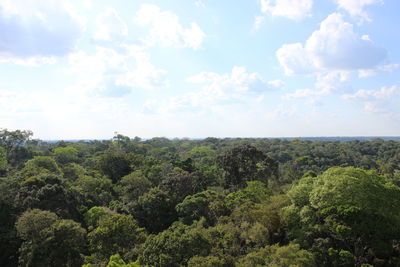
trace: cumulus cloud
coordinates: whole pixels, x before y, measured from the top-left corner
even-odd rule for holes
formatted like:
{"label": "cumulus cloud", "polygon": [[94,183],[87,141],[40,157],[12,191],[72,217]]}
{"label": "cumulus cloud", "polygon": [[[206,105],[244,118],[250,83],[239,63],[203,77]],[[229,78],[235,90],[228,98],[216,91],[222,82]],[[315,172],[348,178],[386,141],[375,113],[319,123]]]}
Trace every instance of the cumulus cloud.
{"label": "cumulus cloud", "polygon": [[97,28],[94,34],[94,39],[103,40],[110,40],[117,39],[124,36],[128,36],[128,28],[126,24],[120,17],[117,13],[115,9],[109,8],[103,12],[98,15],[96,19],[96,26]]}
{"label": "cumulus cloud", "polygon": [[351,16],[358,17],[362,20],[366,20],[369,21],[371,20],[368,16],[364,9],[365,7],[366,6],[374,4],[383,4],[383,0],[336,0],[336,4],[337,3],[339,8],[344,10],[348,12]]}
{"label": "cumulus cloud", "polygon": [[261,10],[263,13],[267,13],[273,16],[280,16],[285,17],[290,19],[299,20],[310,15],[313,4],[313,0],[260,0]]}
{"label": "cumulus cloud", "polygon": [[358,71],[359,73],[359,77],[362,78],[370,77],[382,72],[392,72],[399,67],[400,67],[400,64],[395,64],[391,63],[393,64],[388,64],[380,66],[374,69],[362,69]]}
{"label": "cumulus cloud", "polygon": [[206,35],[197,23],[193,22],[186,28],[181,25],[179,21],[179,17],[175,14],[169,11],[162,11],[158,6],[149,4],[143,4],[138,12],[137,11],[135,22],[141,25],[150,25],[150,33],[143,41],[149,45],[159,44],[163,46],[178,47],[184,47],[191,48],[195,50],[200,49]]}
{"label": "cumulus cloud", "polygon": [[50,63],[54,62],[53,57],[64,56],[74,51],[77,42],[80,37],[83,30],[83,19],[77,15],[67,1],[59,0],[45,0],[41,1],[29,0],[0,0],[0,61],[11,61],[20,64],[35,64]]}
{"label": "cumulus cloud", "polygon": [[80,51],[69,56],[69,67],[67,71],[72,72],[77,75],[78,83],[70,89],[75,91],[101,95],[105,97],[121,97],[131,92],[133,88],[151,89],[168,85],[165,77],[166,71],[156,68],[150,61],[150,57],[142,48],[135,46],[128,46],[120,47],[119,51],[113,49],[97,46],[94,54],[87,54],[86,52]]}
{"label": "cumulus cloud", "polygon": [[286,75],[299,74],[305,74],[320,71],[334,71],[369,69],[374,68],[385,59],[387,53],[385,49],[377,46],[372,42],[368,36],[360,36],[355,33],[353,29],[353,25],[344,21],[342,15],[337,13],[333,13],[326,18],[320,25],[320,29],[312,33],[304,45],[300,43],[289,44],[285,44],[277,50],[276,54],[279,61],[284,70]]}
{"label": "cumulus cloud", "polygon": [[146,112],[167,112],[172,110],[185,109],[199,110],[200,109],[213,109],[220,105],[239,103],[248,101],[257,102],[263,99],[263,94],[267,91],[276,90],[276,87],[282,85],[282,81],[266,81],[260,74],[255,72],[251,73],[245,69],[247,68],[235,66],[230,73],[220,74],[212,72],[203,72],[188,78],[186,82],[201,85],[201,89],[197,91],[193,91],[170,99],[161,103],[153,100],[145,105]]}
{"label": "cumulus cloud", "polygon": [[355,100],[359,99],[370,100],[382,100],[389,99],[397,95],[399,95],[399,91],[398,86],[394,85],[390,87],[382,87],[378,90],[366,90],[362,89],[353,94],[344,94],[342,97],[347,100]]}

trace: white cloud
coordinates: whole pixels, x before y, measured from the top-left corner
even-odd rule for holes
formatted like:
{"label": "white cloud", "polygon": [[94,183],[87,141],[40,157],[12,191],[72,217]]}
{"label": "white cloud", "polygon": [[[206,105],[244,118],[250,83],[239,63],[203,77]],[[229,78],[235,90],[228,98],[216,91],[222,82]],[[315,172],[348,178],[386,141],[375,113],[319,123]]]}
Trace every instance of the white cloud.
{"label": "white cloud", "polygon": [[278,59],[286,75],[314,73],[320,71],[333,71],[354,70],[375,68],[386,56],[386,50],[373,44],[373,42],[367,38],[357,35],[353,30],[353,25],[344,21],[342,15],[337,13],[333,13],[326,18],[320,25],[320,29],[312,33],[303,47],[302,43],[284,44],[276,53]]}
{"label": "white cloud", "polygon": [[399,95],[400,91],[399,92],[398,86],[394,85],[390,87],[382,87],[378,90],[364,90],[362,89],[353,94],[346,94],[342,95],[343,98],[347,100],[357,99],[376,100],[382,100],[389,99],[397,95]]}
{"label": "white cloud", "polygon": [[297,113],[297,107],[295,106],[290,106],[288,107],[281,104],[279,104],[273,111],[267,112],[266,117],[267,120],[280,120],[290,118],[296,115]]}
{"label": "white cloud", "polygon": [[234,66],[231,73],[221,74],[210,72],[203,72],[188,78],[186,82],[202,85],[201,89],[197,91],[193,91],[186,94],[174,97],[166,101],[159,102],[152,100],[144,105],[144,109],[148,112],[162,113],[182,109],[200,110],[205,109],[214,109],[221,105],[240,103],[249,101],[256,103],[263,99],[263,94],[267,91],[272,90],[276,90],[276,84],[281,85],[281,82],[273,81],[273,86],[263,79],[260,74],[247,72],[246,68]]}
{"label": "white cloud", "polygon": [[364,105],[364,111],[367,113],[384,113],[385,111],[384,109],[380,108],[379,108],[377,104],[372,102],[365,102]]}
{"label": "white cloud", "polygon": [[270,86],[281,89],[283,88],[285,84],[284,81],[277,79],[279,80],[271,80],[267,82]]}
{"label": "white cloud", "polygon": [[94,34],[94,39],[104,40],[108,40],[117,39],[120,37],[127,36],[128,34],[128,28],[126,24],[120,17],[117,13],[115,9],[109,8],[97,16],[96,21],[96,26],[97,28]]}
{"label": "white cloud", "polygon": [[399,67],[400,67],[400,64],[385,64],[387,65],[378,66],[377,68],[373,69],[362,69],[358,71],[359,73],[359,77],[362,78],[370,77],[382,72],[392,72]]}
{"label": "white cloud", "polygon": [[197,23],[192,22],[188,28],[184,28],[179,21],[179,17],[169,11],[161,11],[159,7],[155,5],[143,4],[137,14],[135,20],[139,25],[150,25],[150,34],[143,40],[149,45],[154,45],[159,44],[163,46],[180,47],[187,47],[195,50],[200,49],[206,35]]}
{"label": "white cloud", "polygon": [[290,19],[299,20],[310,15],[311,10],[313,5],[313,0],[260,0],[261,10],[264,13],[268,13],[274,16],[280,16],[285,17]]}
{"label": "white cloud", "polygon": [[141,48],[136,46],[127,46],[119,48],[120,52],[110,48],[100,47],[96,47],[95,53],[90,55],[85,52],[80,51],[69,56],[69,66],[68,71],[77,75],[78,83],[69,89],[92,94],[97,94],[108,97],[120,97],[130,92],[134,88],[151,89],[164,86],[168,83],[164,76],[166,71],[158,69],[151,64],[149,55]]}
{"label": "white cloud", "polygon": [[0,61],[10,61],[19,64],[33,65],[54,62],[54,57],[64,56],[74,51],[77,42],[80,37],[83,30],[84,20],[78,16],[68,2],[63,0],[45,0],[41,1],[29,0],[0,0]]}
{"label": "white cloud", "polygon": [[383,4],[383,0],[336,0],[336,4],[337,3],[339,8],[343,9],[348,12],[351,16],[358,17],[364,20],[370,21],[371,20],[368,16],[364,9],[365,7],[366,6],[374,4]]}
{"label": "white cloud", "polygon": [[259,30],[262,25],[265,21],[265,17],[263,16],[255,16],[254,21],[253,27],[253,31],[255,31]]}

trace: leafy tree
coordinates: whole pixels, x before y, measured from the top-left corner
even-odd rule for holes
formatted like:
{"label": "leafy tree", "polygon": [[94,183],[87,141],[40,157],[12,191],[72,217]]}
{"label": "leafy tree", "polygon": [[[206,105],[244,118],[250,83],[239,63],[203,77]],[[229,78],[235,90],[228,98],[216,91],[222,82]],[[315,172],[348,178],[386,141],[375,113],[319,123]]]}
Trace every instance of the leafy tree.
{"label": "leafy tree", "polygon": [[121,178],[116,187],[116,191],[119,193],[121,200],[125,203],[136,201],[139,197],[146,193],[151,187],[152,183],[144,176],[142,171],[137,170]]}
{"label": "leafy tree", "polygon": [[161,267],[166,266],[170,267],[186,265],[189,259],[194,256],[207,256],[210,250],[210,243],[203,233],[196,228],[177,223],[157,235],[151,235],[143,245],[142,252],[139,257],[140,264],[146,264],[157,267]]}
{"label": "leafy tree", "polygon": [[7,162],[6,151],[3,147],[0,147],[0,175],[5,172],[7,166]]}
{"label": "leafy tree", "polygon": [[43,175],[31,177],[22,182],[15,198],[17,204],[25,210],[35,208],[52,211],[63,218],[73,218],[79,220],[80,216],[77,207],[79,206],[79,202],[74,191],[69,188],[57,175],[49,174],[43,174]]}
{"label": "leafy tree", "polygon": [[131,166],[131,162],[128,154],[121,154],[113,152],[108,152],[98,157],[97,162],[97,168],[105,175],[111,179],[115,183],[122,177],[128,174],[132,171]]}
{"label": "leafy tree", "polygon": [[205,218],[210,225],[214,225],[220,216],[224,216],[229,214],[229,210],[225,203],[223,195],[211,190],[207,190],[188,196],[179,204],[175,207],[179,215],[179,216],[183,217],[186,223],[190,223],[194,220],[198,220],[203,217]]}
{"label": "leafy tree", "polygon": [[23,146],[26,142],[30,140],[30,137],[34,134],[30,131],[25,130],[21,131],[21,130],[10,131],[6,129],[0,129],[0,147],[3,147],[5,149],[7,157],[7,161],[13,166],[21,165],[22,161],[26,160],[26,159],[31,157],[31,153],[27,148]]}
{"label": "leafy tree", "polygon": [[221,167],[225,172],[225,179],[226,187],[241,187],[245,186],[246,182],[256,180],[266,182],[269,178],[278,176],[278,163],[274,160],[266,155],[255,147],[250,145],[241,145],[233,148],[227,151],[222,155],[217,158],[217,161]]}
{"label": "leafy tree", "polygon": [[253,266],[256,267],[266,266],[277,267],[290,267],[294,266],[299,267],[310,267],[317,266],[314,259],[314,255],[310,252],[305,250],[301,250],[299,245],[295,244],[290,244],[287,246],[280,247],[276,245],[267,246],[256,251],[248,254],[246,256],[239,260],[236,266],[241,267]]}
{"label": "leafy tree", "polygon": [[114,254],[126,255],[136,245],[142,243],[147,238],[143,228],[139,228],[137,221],[132,216],[119,214],[103,217],[98,223],[98,227],[88,234],[89,246],[91,251],[99,258],[107,259]]}
{"label": "leafy tree", "polygon": [[76,180],[73,184],[73,188],[78,192],[79,192],[84,202],[88,207],[97,206],[107,206],[113,199],[113,185],[111,180],[105,177],[100,177],[82,176]]}
{"label": "leafy tree", "polygon": [[124,262],[124,261],[119,254],[115,254],[110,257],[110,260],[106,267],[141,267],[141,265],[137,262],[132,262],[128,263],[128,264]]}
{"label": "leafy tree", "polygon": [[18,191],[19,183],[14,179],[0,178],[0,244],[0,266],[9,267],[13,267],[18,265],[18,257],[17,252],[21,242],[19,238],[17,238],[15,227],[15,225],[17,218],[17,214],[19,213],[19,209],[14,200],[16,192]]}
{"label": "leafy tree", "polygon": [[26,178],[27,177],[45,173],[50,174],[61,174],[61,171],[58,165],[55,160],[51,157],[47,156],[35,156],[34,158],[30,160],[25,163],[25,167],[22,170],[22,172]]}
{"label": "leafy tree", "polygon": [[82,259],[81,254],[84,249],[86,232],[79,224],[71,220],[62,220],[55,214],[51,212],[35,209],[27,211],[21,215],[17,222],[16,227],[18,235],[24,241],[20,249],[20,255],[19,262],[20,266],[56,266],[77,267],[82,265]]}
{"label": "leafy tree", "polygon": [[259,181],[248,181],[246,187],[239,190],[231,193],[226,196],[227,205],[232,208],[233,208],[247,201],[250,201],[254,203],[259,203],[269,197],[271,193],[270,192],[265,186],[265,184]]}
{"label": "leafy tree", "polygon": [[78,159],[78,151],[76,148],[72,147],[58,147],[54,149],[53,153],[58,163],[63,164],[72,163],[77,161]]}
{"label": "leafy tree", "polygon": [[168,194],[170,198],[174,199],[177,203],[181,202],[187,195],[191,195],[204,190],[207,186],[207,182],[205,178],[201,173],[197,172],[190,173],[183,171],[175,171],[167,176],[162,182],[159,187]]}
{"label": "leafy tree", "polygon": [[[289,235],[319,247],[327,249],[331,247],[337,250],[343,249],[349,251],[354,257],[356,264],[371,263],[376,259],[383,258],[389,258],[393,251],[392,242],[400,237],[400,231],[398,227],[400,223],[400,189],[389,183],[383,178],[372,171],[367,171],[350,167],[346,168],[332,168],[315,178],[303,178],[298,185],[291,190],[288,194],[292,202],[291,206],[285,209],[285,216],[289,231]],[[325,245],[321,245],[318,238],[326,238]]]}
{"label": "leafy tree", "polygon": [[146,228],[150,233],[156,233],[161,231],[165,229],[169,226],[178,218],[177,214],[175,210],[175,201],[171,200],[169,195],[164,191],[158,188],[153,188],[148,192],[139,198],[138,201],[133,204],[131,208],[131,211],[134,216],[139,222],[141,226]]}

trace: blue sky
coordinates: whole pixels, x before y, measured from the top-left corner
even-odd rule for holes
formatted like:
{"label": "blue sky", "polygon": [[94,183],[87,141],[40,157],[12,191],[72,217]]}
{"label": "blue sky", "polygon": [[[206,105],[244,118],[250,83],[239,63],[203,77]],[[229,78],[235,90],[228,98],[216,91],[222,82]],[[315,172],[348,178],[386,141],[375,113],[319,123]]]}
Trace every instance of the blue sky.
{"label": "blue sky", "polygon": [[157,136],[176,137],[282,137],[305,136],[387,136],[400,135],[400,35],[398,31],[400,0],[218,0],[134,0],[70,0],[0,0],[0,128],[33,130],[36,138],[48,139],[110,138],[117,132],[130,136],[151,137]]}

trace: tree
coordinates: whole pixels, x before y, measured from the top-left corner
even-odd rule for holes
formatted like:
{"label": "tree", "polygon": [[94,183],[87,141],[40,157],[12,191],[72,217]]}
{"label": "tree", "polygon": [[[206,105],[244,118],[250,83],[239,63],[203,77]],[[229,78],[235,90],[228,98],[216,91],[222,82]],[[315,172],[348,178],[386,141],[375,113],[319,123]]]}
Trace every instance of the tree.
{"label": "tree", "polygon": [[122,202],[127,203],[138,200],[137,199],[141,196],[147,192],[151,187],[151,182],[144,176],[142,171],[137,170],[121,178],[116,187],[116,190],[119,194]]}
{"label": "tree", "polygon": [[118,182],[120,178],[128,174],[132,171],[130,166],[131,162],[127,154],[121,154],[112,152],[108,152],[98,157],[97,162],[97,166],[100,171],[105,175],[111,179],[114,183]]}
{"label": "tree", "polygon": [[51,212],[34,209],[25,212],[21,215],[16,224],[18,236],[24,241],[20,249],[20,256],[19,260],[20,266],[26,267],[53,266],[58,266],[75,267],[81,266],[83,262],[81,254],[84,251],[86,231],[77,223],[71,220],[62,220],[55,214]]}
{"label": "tree", "polygon": [[34,158],[26,162],[24,168],[23,167],[22,172],[26,178],[27,177],[28,177],[44,173],[51,174],[61,174],[61,171],[58,165],[54,159],[54,158],[47,156],[35,156]]}
{"label": "tree", "polygon": [[15,197],[15,200],[18,205],[25,210],[35,208],[52,211],[63,218],[71,218],[79,220],[80,216],[77,207],[79,206],[79,202],[74,193],[57,175],[49,174],[44,174],[37,176],[31,177],[23,181]]}
{"label": "tree", "polygon": [[189,173],[185,171],[175,171],[169,174],[161,183],[159,187],[168,194],[168,196],[174,200],[178,203],[182,201],[187,195],[191,195],[204,190],[207,186],[207,182],[204,176],[200,172],[195,172]]}
{"label": "tree", "polygon": [[140,197],[137,202],[133,203],[131,208],[131,212],[134,216],[139,222],[141,226],[146,228],[150,233],[156,233],[161,231],[165,229],[173,223],[178,217],[175,208],[176,202],[170,199],[170,196],[164,191],[158,188],[152,188],[147,193]]}
{"label": "tree", "polygon": [[210,225],[214,225],[220,216],[224,216],[229,214],[229,210],[225,203],[223,195],[211,190],[207,190],[188,196],[179,204],[175,207],[179,215],[179,216],[183,217],[185,222],[190,224],[194,220],[198,220],[204,217]]}
{"label": "tree", "polygon": [[317,266],[314,259],[314,255],[310,252],[305,250],[301,250],[299,245],[295,244],[291,244],[282,247],[276,246],[278,245],[267,246],[256,251],[248,254],[244,257],[238,261],[238,263],[234,266],[243,267],[251,266],[258,267],[264,266],[279,267],[290,267],[294,266],[299,267],[310,267]]}
{"label": "tree", "polygon": [[6,151],[3,147],[0,147],[0,175],[5,172],[7,166],[7,162]]}
{"label": "tree", "polygon": [[190,258],[194,256],[205,256],[209,254],[210,248],[210,243],[203,233],[195,228],[177,223],[166,230],[156,235],[149,236],[149,237],[143,245],[142,252],[139,257],[139,263],[157,267],[174,267],[185,266]]}
{"label": "tree", "polygon": [[76,148],[72,147],[58,147],[54,149],[53,153],[58,163],[63,164],[72,163],[77,161],[78,159],[78,151]]}
{"label": "tree", "polygon": [[6,150],[7,160],[12,166],[16,166],[21,164],[23,160],[27,159],[31,156],[28,150],[23,146],[26,142],[30,140],[30,138],[33,134],[31,131],[23,130],[10,131],[6,129],[0,129],[0,147],[2,147]]}
{"label": "tree", "polygon": [[97,258],[108,259],[111,255],[116,254],[125,255],[137,245],[145,241],[146,235],[144,229],[139,227],[137,221],[130,215],[115,214],[110,216],[103,216],[101,220],[98,221],[98,227],[88,234],[89,246],[91,252],[95,254]]}
{"label": "tree", "polygon": [[[364,263],[373,263],[374,259],[389,258],[393,251],[392,242],[400,237],[400,192],[400,188],[389,183],[375,172],[350,167],[344,168],[334,167],[315,178],[303,178],[298,185],[288,192],[292,205],[285,209],[285,219],[289,229],[289,235],[302,241],[321,248],[323,253],[330,248],[349,251],[353,255],[357,265]],[[322,239],[326,241],[321,243]],[[329,257],[326,261],[330,261]]]}
{"label": "tree", "polygon": [[278,176],[278,163],[274,160],[266,155],[255,147],[250,145],[243,145],[232,148],[216,159],[218,163],[225,172],[225,187],[244,187],[247,181],[259,180],[266,183],[269,178],[276,177]]}

